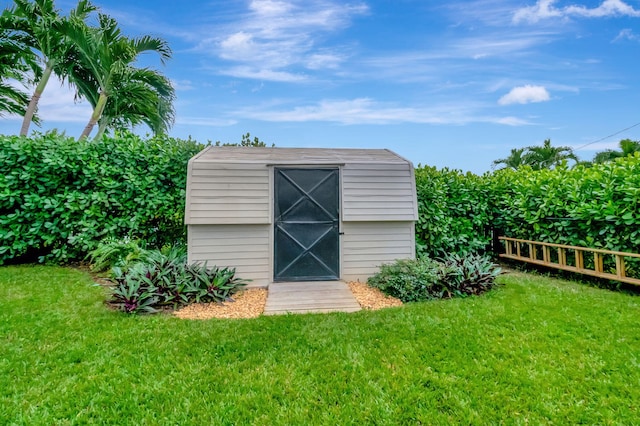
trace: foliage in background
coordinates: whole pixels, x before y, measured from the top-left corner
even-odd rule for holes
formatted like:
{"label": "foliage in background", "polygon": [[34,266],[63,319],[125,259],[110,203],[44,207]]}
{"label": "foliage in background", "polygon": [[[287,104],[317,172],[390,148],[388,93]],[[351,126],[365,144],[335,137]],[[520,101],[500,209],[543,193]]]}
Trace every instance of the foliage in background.
{"label": "foliage in background", "polygon": [[192,303],[221,302],[228,301],[232,295],[246,285],[246,281],[235,277],[235,269],[229,268],[209,268],[205,265],[199,264],[187,264],[186,250],[182,245],[165,252],[154,250],[147,252],[143,261],[136,262],[125,270],[118,268],[114,268],[114,280],[116,284],[112,291],[110,302],[126,313],[152,313],[163,307],[169,306],[175,308]]}
{"label": "foliage in background", "polygon": [[379,272],[368,280],[368,284],[379,289],[386,294],[398,298],[404,302],[421,301],[481,294],[491,289],[494,285],[495,279],[500,274],[500,268],[487,257],[473,254],[469,255],[451,255],[439,261],[424,257],[414,260],[409,259],[399,260],[393,263],[382,265]]}
{"label": "foliage in background", "polygon": [[[490,241],[489,228],[494,227],[504,236],[570,245],[640,253],[640,153],[599,164],[570,167],[566,164],[550,169],[534,170],[528,166],[517,170],[505,169],[479,176],[454,170],[420,167],[416,169],[416,183],[419,207],[419,220],[416,224],[417,253],[434,257],[442,257],[449,253],[466,253],[481,252]],[[637,261],[628,258],[628,268],[640,268]],[[614,260],[605,258],[605,264]]]}
{"label": "foliage in background", "polygon": [[[253,147],[258,147],[263,148],[268,146],[266,142],[262,141],[257,137],[254,137],[252,140],[250,133],[242,134],[242,138],[240,143],[221,143],[220,141],[216,141],[215,146],[232,146]],[[272,144],[271,147],[275,147],[275,144]]]}
{"label": "foliage in background", "polygon": [[529,146],[524,148],[512,149],[509,156],[505,158],[493,161],[493,168],[500,165],[505,168],[515,170],[527,166],[535,170],[551,169],[561,165],[569,160],[577,163],[578,159],[571,147],[565,146],[555,147],[551,145],[550,139],[546,139],[541,146]]}
{"label": "foliage in background", "polygon": [[611,161],[615,159],[635,155],[633,153],[640,152],[640,141],[635,141],[628,139],[624,139],[619,142],[620,150],[613,150],[609,149],[601,152],[596,153],[593,160],[594,163],[599,163]]}
{"label": "foliage in background", "polygon": [[640,154],[588,167],[578,166],[572,169],[561,167],[554,170],[533,171],[529,170],[510,171],[506,170],[498,172],[491,176],[495,214],[494,224],[508,236],[548,242],[621,251],[640,252]]}
{"label": "foliage in background", "polygon": [[105,238],[126,238],[144,240],[150,249],[185,241],[184,210],[187,161],[202,149],[203,145],[193,141],[162,137],[146,139],[127,133],[93,142],[79,141],[51,133],[32,138],[0,136],[0,263],[14,260],[38,258],[42,261],[68,262],[82,259]]}
{"label": "foliage in background", "polygon": [[488,230],[492,222],[491,199],[491,189],[486,176],[478,176],[471,173],[464,174],[457,170],[442,169],[426,166],[419,166],[415,171],[419,218],[416,224],[416,241],[418,254],[435,258],[444,256],[449,253],[467,253],[483,251],[490,242],[490,234]]}
{"label": "foliage in background", "polygon": [[[63,16],[53,0],[13,0],[13,6],[5,8],[0,19],[0,110],[24,115],[20,136],[27,136],[34,112],[52,74],[75,88],[77,98],[85,98],[92,104],[93,112],[80,138],[87,137],[95,124],[99,123],[96,140],[108,129],[115,130],[131,127],[144,123],[156,134],[164,133],[173,125],[175,91],[167,78],[159,72],[147,67],[139,67],[134,63],[141,53],[152,51],[158,53],[162,63],[171,57],[171,50],[164,40],[146,34],[132,39],[123,34],[116,20],[102,13],[98,13],[96,19],[91,19],[98,9],[87,0],[80,0],[67,16]],[[27,107],[25,95],[19,91],[9,91],[4,81],[13,77],[26,87],[35,86]],[[97,22],[98,26],[91,26],[87,22]]]}
{"label": "foliage in background", "polygon": [[86,76],[77,75],[73,70],[73,59],[78,59],[77,51],[74,45],[67,39],[62,30],[63,26],[70,24],[86,26],[85,22],[96,9],[88,0],[80,0],[75,8],[71,10],[68,16],[61,16],[60,11],[56,8],[53,0],[14,0],[14,6],[4,10],[0,22],[0,27],[6,31],[6,37],[21,51],[15,66],[21,64],[38,63],[38,69],[32,68],[36,75],[34,83],[37,83],[24,114],[20,135],[26,136],[40,99],[52,74],[57,75],[62,81],[66,80],[71,83]]}

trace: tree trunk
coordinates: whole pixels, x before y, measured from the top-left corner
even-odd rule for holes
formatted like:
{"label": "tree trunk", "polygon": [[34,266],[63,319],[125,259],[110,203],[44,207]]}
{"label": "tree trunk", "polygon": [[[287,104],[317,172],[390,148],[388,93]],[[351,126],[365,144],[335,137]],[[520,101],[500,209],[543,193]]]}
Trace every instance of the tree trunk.
{"label": "tree trunk", "polygon": [[89,121],[78,140],[82,140],[88,137],[93,129],[95,125],[101,117],[105,107],[108,98],[107,94],[103,91],[101,91],[98,101]]}
{"label": "tree trunk", "polygon": [[99,121],[99,124],[98,131],[93,140],[96,141],[100,139],[104,133],[106,129],[107,125],[107,120],[105,120],[101,118]]}
{"label": "tree trunk", "polygon": [[40,98],[47,84],[49,79],[52,72],[53,64],[53,60],[48,60],[44,72],[41,79],[36,88],[25,113],[20,133],[21,136],[27,136],[29,129],[31,123],[37,107]]}

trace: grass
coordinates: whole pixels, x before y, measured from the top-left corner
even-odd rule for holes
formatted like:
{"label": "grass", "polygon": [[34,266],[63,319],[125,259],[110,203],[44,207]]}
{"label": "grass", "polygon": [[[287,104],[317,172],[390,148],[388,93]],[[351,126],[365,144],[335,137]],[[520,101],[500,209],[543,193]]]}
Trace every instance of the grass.
{"label": "grass", "polygon": [[87,274],[71,269],[40,266],[0,267],[0,424],[330,424],[422,424],[477,423],[535,424],[566,423],[633,424],[640,418],[640,298],[542,276],[518,273],[500,277],[501,287],[481,297],[412,304],[380,311],[345,314],[275,316],[246,320],[183,321],[166,315],[134,317],[111,311],[103,305],[104,293]]}

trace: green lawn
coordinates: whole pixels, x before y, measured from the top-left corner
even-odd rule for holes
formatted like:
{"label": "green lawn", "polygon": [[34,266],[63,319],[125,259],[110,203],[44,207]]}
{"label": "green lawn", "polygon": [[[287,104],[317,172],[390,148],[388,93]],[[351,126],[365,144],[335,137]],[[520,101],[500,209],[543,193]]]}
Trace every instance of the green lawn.
{"label": "green lawn", "polygon": [[0,267],[0,424],[263,424],[446,424],[450,423],[563,424],[572,423],[633,424],[640,418],[640,298],[560,280],[518,273],[500,277],[501,287],[482,297],[413,304],[381,311],[344,314],[274,316],[247,320],[184,321],[167,316],[133,317],[105,309],[103,288],[93,286],[89,275],[70,269],[40,266]]}

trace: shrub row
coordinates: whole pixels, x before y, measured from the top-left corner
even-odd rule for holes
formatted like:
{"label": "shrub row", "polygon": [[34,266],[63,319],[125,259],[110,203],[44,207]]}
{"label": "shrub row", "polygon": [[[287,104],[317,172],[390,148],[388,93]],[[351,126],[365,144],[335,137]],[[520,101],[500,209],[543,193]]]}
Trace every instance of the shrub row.
{"label": "shrub row", "polygon": [[488,177],[491,182],[493,196],[494,224],[509,236],[547,242],[640,253],[640,153],[635,156],[623,158],[589,167],[579,166],[570,169],[562,167],[551,170],[532,171],[527,169],[515,171],[505,170]]}
{"label": "shrub row", "polygon": [[192,303],[222,302],[230,300],[231,296],[246,285],[246,281],[235,277],[235,270],[231,268],[209,268],[205,265],[197,264],[187,264],[186,253],[183,248],[174,248],[166,253],[156,250],[146,251],[143,261],[132,262],[126,269],[117,267],[113,268],[113,273],[115,284],[112,291],[110,302],[120,310],[127,313],[153,313],[164,307],[176,308]]}
{"label": "shrub row", "polygon": [[635,156],[623,158],[589,167],[579,165],[571,169],[565,166],[537,171],[525,167],[518,170],[502,170],[480,176],[446,169],[438,170],[431,167],[417,167],[416,180],[419,208],[419,220],[415,227],[418,252],[433,257],[441,256],[447,253],[462,253],[482,251],[490,242],[490,228],[496,228],[502,235],[547,242],[640,253],[640,153]]}
{"label": "shrub row", "polygon": [[145,139],[126,133],[96,141],[78,141],[56,134],[46,134],[31,138],[0,136],[0,264],[13,260],[32,260],[66,262],[82,259],[106,237],[120,238],[127,237],[143,239],[151,248],[172,244],[185,238],[183,222],[187,161],[204,147],[194,141],[160,137]]}

